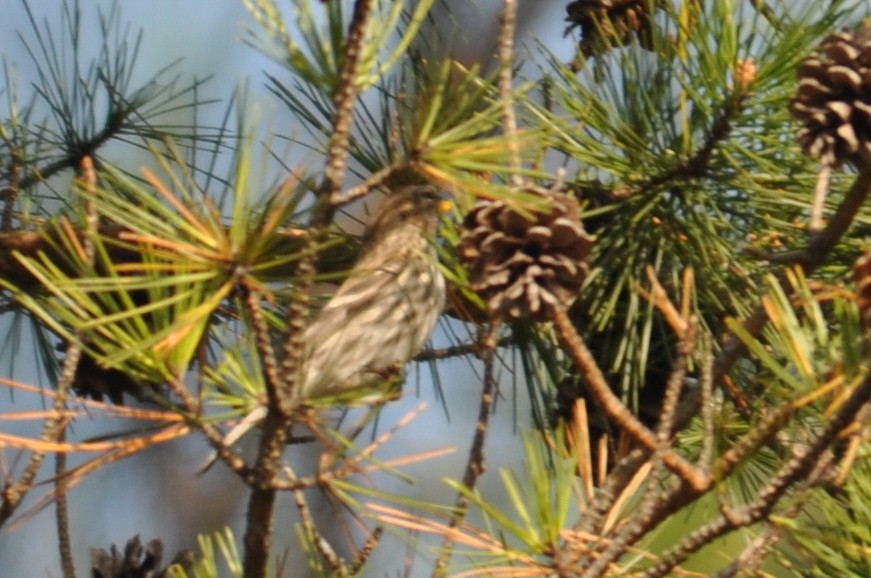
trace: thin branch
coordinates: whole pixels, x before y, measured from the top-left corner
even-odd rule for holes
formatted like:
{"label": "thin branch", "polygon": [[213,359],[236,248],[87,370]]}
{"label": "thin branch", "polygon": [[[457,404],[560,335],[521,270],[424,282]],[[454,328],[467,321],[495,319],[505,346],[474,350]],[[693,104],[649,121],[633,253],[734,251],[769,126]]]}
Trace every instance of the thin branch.
{"label": "thin branch", "polygon": [[[689,323],[686,318],[687,314],[678,310],[669,298],[667,292],[657,278],[655,270],[651,265],[646,266],[646,273],[651,286],[650,293],[641,287],[637,288],[638,293],[654,304],[654,305],[662,314],[678,338],[682,339],[687,331]],[[684,277],[690,282],[684,286],[684,295],[691,294],[693,277],[691,269],[687,269]]]}
{"label": "thin branch", "polygon": [[711,339],[709,335],[702,335],[703,342],[700,362],[701,368],[701,375],[699,387],[702,401],[701,406],[703,434],[702,448],[698,462],[703,470],[710,473],[714,454],[715,439],[714,424],[714,409],[715,399],[713,393],[714,387],[712,375],[712,367],[713,359]]}
{"label": "thin branch", "polygon": [[823,225],[825,202],[827,196],[830,179],[831,170],[831,166],[824,164],[821,168],[818,177],[813,199],[808,228],[812,235],[823,229]]}
{"label": "thin branch", "polygon": [[[55,455],[56,519],[61,566],[64,578],[75,578],[75,571],[69,525],[68,505],[62,481],[66,472],[66,453],[60,452]],[[83,243],[86,264],[93,267],[95,256],[94,239],[98,230],[98,216],[94,199],[97,182],[97,177],[92,158],[88,155],[81,160],[79,184],[86,192],[86,232]],[[56,409],[66,409],[66,400],[75,377],[82,354],[81,341],[83,335],[77,335],[76,343],[70,343],[60,380],[58,384],[55,402]],[[67,420],[61,420],[57,437],[58,443],[66,440]]]}
{"label": "thin branch", "polygon": [[[324,172],[324,180],[320,193],[333,204],[339,195],[343,185],[349,151],[350,134],[354,106],[361,87],[356,78],[364,48],[366,33],[376,4],[375,0],[356,0],[345,47],[343,53],[343,65],[339,75],[338,84],[334,97],[335,111],[331,120],[332,132],[327,151],[328,156]],[[321,225],[327,223],[315,223]]]}
{"label": "thin branch", "polygon": [[801,265],[807,275],[820,266],[848,230],[871,192],[871,170],[860,173],[824,229],[813,236],[807,247],[794,251],[789,251],[768,256],[769,260],[773,263],[789,265]]}
{"label": "thin branch", "polygon": [[[411,359],[416,362],[433,361],[480,354],[481,347],[479,343],[461,343],[459,344],[437,349],[423,351]],[[517,344],[514,334],[497,339],[496,348],[509,347]]]}
{"label": "thin branch", "polygon": [[664,172],[632,185],[625,190],[611,193],[617,198],[622,198],[655,190],[674,182],[702,178],[708,173],[710,162],[717,147],[729,138],[732,131],[734,119],[739,115],[743,108],[747,93],[742,85],[736,85],[735,91],[727,96],[712,123],[706,139],[692,155],[681,160],[675,165]]}
{"label": "thin branch", "polygon": [[[656,451],[658,447],[656,436],[643,424],[638,419],[612,391],[592,354],[575,328],[564,308],[557,308],[554,315],[554,320],[560,337],[578,368],[582,373],[589,391],[593,394],[603,410],[613,420],[635,440],[651,452]],[[699,470],[672,450],[668,449],[662,453],[663,462],[696,490],[703,491],[710,487],[713,482],[710,476]]]}
{"label": "thin branch", "polygon": [[390,177],[408,168],[408,161],[398,161],[379,170],[369,176],[364,182],[349,189],[343,193],[335,197],[333,204],[336,207],[348,204],[355,200],[363,197],[382,185],[386,184]]}
{"label": "thin branch", "polygon": [[[748,544],[735,561],[716,574],[713,578],[731,578],[737,575],[746,576],[757,576],[757,570],[765,560],[769,548],[783,536],[783,526],[769,522],[763,530]],[[797,514],[801,508],[794,508]]]}
{"label": "thin branch", "polygon": [[185,384],[180,379],[169,379],[167,384],[171,391],[179,397],[187,414],[185,418],[188,422],[189,426],[198,430],[202,433],[219,457],[228,467],[248,484],[253,484],[253,471],[248,468],[242,459],[232,451],[228,444],[224,443],[224,437],[218,428],[211,424],[200,419],[201,408],[197,399],[188,390]]}
{"label": "thin branch", "polygon": [[[311,511],[302,489],[296,489],[292,493],[297,510],[298,511],[302,528],[324,559],[335,569],[343,569],[345,565],[343,561],[336,553],[329,543],[318,530],[311,513]],[[289,465],[285,464],[283,468],[292,484],[298,479]]]}
{"label": "thin branch", "polygon": [[596,559],[583,576],[597,576],[600,571],[606,568],[624,554],[634,541],[637,528],[648,526],[653,520],[660,519],[660,498],[662,494],[660,468],[664,463],[664,455],[669,451],[672,438],[672,430],[676,409],[686,376],[687,363],[694,350],[697,326],[693,318],[678,324],[682,332],[679,355],[674,364],[667,382],[664,400],[656,433],[658,446],[653,455],[651,472],[648,478],[648,486],[635,514],[627,523],[622,526],[611,540],[603,542],[607,546]]}
{"label": "thin branch", "polygon": [[281,387],[283,382],[278,373],[278,365],[272,345],[272,341],[263,312],[260,295],[256,290],[243,280],[242,285],[244,302],[249,314],[257,343],[257,349],[265,380],[268,400],[270,405],[278,406],[281,399]]}
{"label": "thin branch", "polygon": [[[484,341],[483,361],[485,370],[476,431],[471,448],[463,480],[463,486],[469,493],[473,490],[479,477],[483,474],[486,466],[483,454],[483,449],[489,425],[489,421],[495,390],[495,381],[494,370],[496,346],[496,334],[500,323],[494,319]],[[455,537],[454,530],[460,526],[464,519],[468,509],[468,498],[465,492],[459,492],[456,500],[454,512],[448,525],[449,532],[445,532],[440,554],[434,566],[433,577],[440,578],[446,575],[448,565],[452,556]]]}
{"label": "thin branch", "polygon": [[517,13],[517,0],[504,0],[504,7],[501,15],[498,45],[498,51],[500,63],[499,82],[500,91],[503,108],[503,131],[508,139],[510,167],[512,171],[511,179],[514,186],[520,189],[523,185],[523,177],[519,174],[520,166],[520,156],[517,138],[517,121],[514,106],[513,91],[514,40],[516,35]]}
{"label": "thin branch", "polygon": [[383,527],[379,526],[374,529],[372,533],[355,557],[348,569],[350,576],[356,576],[367,562],[369,558],[375,550],[379,543],[383,534]]}
{"label": "thin branch", "polygon": [[[75,578],[75,568],[73,562],[73,551],[69,528],[68,504],[65,491],[57,491],[55,498],[56,527],[58,536],[59,555],[61,562],[61,570],[64,578]],[[55,474],[56,480],[60,480],[67,473],[66,464],[67,466],[66,453],[58,452],[55,456]],[[58,442],[63,444],[66,440],[66,427],[59,431]]]}
{"label": "thin branch", "polygon": [[8,184],[4,191],[4,204],[2,216],[2,231],[8,231],[12,229],[12,225],[14,213],[14,207],[21,190],[20,181],[21,167],[20,154],[15,150],[12,155],[12,163],[9,169]]}
{"label": "thin branch", "polygon": [[771,410],[755,423],[753,428],[748,433],[729,448],[715,464],[715,468],[719,476],[728,476],[734,471],[744,458],[769,439],[773,433],[780,431],[788,422],[796,410],[792,401],[788,401]]}

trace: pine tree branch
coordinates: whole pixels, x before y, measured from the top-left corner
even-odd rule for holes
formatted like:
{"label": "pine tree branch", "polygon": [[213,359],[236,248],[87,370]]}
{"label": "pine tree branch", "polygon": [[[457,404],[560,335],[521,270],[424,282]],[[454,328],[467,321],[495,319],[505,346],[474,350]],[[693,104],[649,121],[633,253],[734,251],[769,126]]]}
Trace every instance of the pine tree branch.
{"label": "pine tree branch", "polygon": [[[57,392],[54,399],[52,415],[46,420],[41,437],[42,441],[60,442],[64,439],[67,425],[66,404],[83,353],[81,346],[70,342],[56,388]],[[0,527],[12,515],[29,491],[45,457],[44,452],[34,452],[19,481],[8,482],[3,490],[3,501],[0,505]],[[56,463],[58,501],[57,506],[57,528],[59,539],[60,555],[65,578],[74,577],[66,506],[59,480],[65,468],[65,458],[60,458]],[[82,240],[86,261],[93,262],[94,257],[94,247],[93,240],[98,225],[92,198],[88,197],[86,231]],[[81,158],[82,180],[81,185],[90,194],[96,185],[96,179],[92,159],[88,157]]]}
{"label": "pine tree branch", "polygon": [[245,549],[243,566],[245,578],[265,578],[272,532],[277,481],[291,417],[294,410],[296,381],[301,369],[303,344],[302,337],[309,309],[311,287],[316,270],[316,248],[323,231],[332,220],[343,183],[349,151],[350,133],[354,106],[360,89],[357,77],[366,33],[375,5],[374,0],[356,0],[343,54],[342,65],[334,98],[335,110],[332,121],[332,133],[328,148],[323,181],[320,187],[311,220],[312,231],[298,263],[299,279],[288,312],[288,333],[284,342],[282,366],[284,377],[280,392],[274,392],[276,398],[268,407],[257,462],[254,469],[254,488],[250,496],[244,541]]}
{"label": "pine tree branch", "polygon": [[[338,86],[334,96],[335,111],[332,120],[332,132],[327,151],[328,155],[324,172],[324,180],[320,193],[333,204],[340,194],[343,185],[349,153],[350,133],[353,117],[353,111],[360,89],[357,76],[364,47],[366,32],[376,5],[375,0],[356,0],[343,55],[343,65],[339,75]],[[324,222],[314,222],[315,226],[327,224]]]}
{"label": "pine tree branch", "polygon": [[509,152],[509,165],[512,173],[511,178],[512,185],[519,190],[523,185],[523,179],[519,173],[521,167],[520,158],[520,153],[517,140],[517,121],[514,103],[513,71],[514,59],[514,41],[516,33],[517,17],[517,0],[504,0],[504,6],[501,13],[500,30],[498,41],[498,49],[500,65],[499,78],[499,86],[503,109],[503,131],[508,140]]}
{"label": "pine tree branch", "polygon": [[495,390],[495,377],[493,373],[494,367],[496,347],[496,334],[500,324],[498,320],[493,320],[484,341],[483,359],[484,365],[483,389],[481,394],[477,424],[463,480],[464,491],[459,492],[455,503],[454,512],[449,522],[440,550],[440,554],[434,565],[433,578],[441,578],[445,576],[452,556],[455,540],[454,532],[463,521],[468,510],[468,498],[466,493],[474,490],[478,479],[484,472],[486,467],[483,452]]}
{"label": "pine tree branch", "polygon": [[248,283],[243,280],[243,298],[251,320],[251,324],[254,331],[259,356],[266,384],[267,397],[269,405],[278,406],[282,401],[282,387],[283,381],[278,373],[278,365],[272,345],[272,339],[262,310],[260,294]]}
{"label": "pine tree branch", "polygon": [[[808,276],[821,265],[850,228],[861,208],[871,192],[871,170],[860,173],[824,230],[813,236],[808,246],[801,250],[778,255],[775,261],[787,265],[800,265]],[[734,364],[746,351],[746,346],[740,338],[733,334],[728,334],[714,362],[713,369],[714,382],[719,384]],[[758,336],[769,319],[767,313],[761,302],[743,324],[743,329],[752,337]],[[701,401],[697,395],[684,399],[677,423],[685,425],[698,411]]]}
{"label": "pine tree branch", "polygon": [[840,407],[820,434],[809,444],[796,444],[792,458],[782,466],[769,485],[757,492],[755,499],[746,505],[732,512],[725,512],[720,517],[686,537],[682,542],[664,555],[658,564],[643,574],[643,578],[660,578],[697,551],[719,537],[731,531],[757,523],[769,516],[788,490],[795,485],[802,484],[807,491],[826,478],[823,474],[827,469],[824,455],[841,432],[854,420],[857,413],[871,398],[871,376],[868,376],[858,385]]}
{"label": "pine tree branch", "polygon": [[[635,440],[651,452],[656,451],[658,447],[656,436],[643,424],[638,419],[613,392],[588,348],[574,326],[564,308],[557,308],[554,315],[554,321],[560,337],[578,368],[582,373],[589,391],[596,399],[605,413]],[[700,471],[670,448],[662,452],[663,462],[673,471],[694,488],[704,492],[714,482],[710,476]]]}
{"label": "pine tree branch", "polygon": [[266,578],[270,547],[272,542],[274,521],[274,510],[277,492],[273,483],[278,479],[287,435],[287,420],[278,410],[268,411],[264,420],[262,438],[256,463],[252,469],[250,483],[252,487],[248,502],[244,537],[243,578]]}
{"label": "pine tree branch", "polygon": [[[61,566],[64,578],[75,578],[75,570],[74,566],[66,494],[61,482],[66,472],[66,453],[60,452],[55,456],[56,522]],[[93,266],[95,255],[94,241],[98,228],[98,217],[94,200],[97,178],[92,158],[88,155],[82,159],[80,168],[81,176],[78,183],[86,192],[86,232],[83,244],[85,262]],[[82,354],[81,340],[83,336],[79,333],[75,342],[69,344],[63,370],[57,388],[56,406],[66,410],[66,401],[74,381]],[[66,438],[66,421],[61,424],[57,440],[62,443]]]}
{"label": "pine tree branch", "polygon": [[[675,412],[686,375],[687,363],[695,347],[697,325],[692,318],[676,325],[682,332],[679,355],[674,364],[668,379],[662,408],[656,434],[658,449],[652,453],[651,470],[648,476],[648,486],[633,516],[627,522],[617,529],[617,534],[600,543],[606,546],[604,550],[595,556],[596,567],[605,568],[625,553],[632,543],[635,530],[660,518],[660,499],[663,493],[661,469],[664,464],[663,456],[670,448]],[[587,556],[588,562],[593,557]]]}
{"label": "pine tree branch", "polygon": [[[808,274],[821,265],[849,228],[871,191],[871,171],[860,174],[824,230],[814,237],[807,248],[791,253],[788,262],[802,264]],[[610,474],[577,526],[578,531],[597,533],[621,488],[630,481],[639,468],[649,459],[650,449],[645,447],[633,450]],[[737,336],[730,334],[726,338],[711,366],[710,379],[713,384],[720,384],[735,362],[746,353],[746,345]],[[754,433],[742,441],[740,446],[732,449],[738,454],[743,454],[761,440],[764,433],[776,430],[780,421],[788,418],[793,409],[785,407],[772,413]],[[680,431],[698,414],[703,402],[702,390],[700,388],[689,392],[679,405],[675,422],[675,431]],[[769,318],[761,303],[744,322],[742,327],[752,336],[758,336]],[[662,503],[663,511],[675,511],[690,501],[686,496],[673,496],[668,504]],[[728,469],[740,462],[731,458],[721,464]]]}
{"label": "pine tree branch", "polygon": [[727,141],[731,134],[734,120],[741,112],[747,96],[743,86],[739,84],[722,104],[712,123],[706,139],[694,153],[680,161],[674,166],[664,172],[632,185],[626,189],[613,193],[616,198],[622,198],[659,189],[671,183],[682,183],[689,180],[702,178],[709,173],[710,162],[717,147],[722,143]]}

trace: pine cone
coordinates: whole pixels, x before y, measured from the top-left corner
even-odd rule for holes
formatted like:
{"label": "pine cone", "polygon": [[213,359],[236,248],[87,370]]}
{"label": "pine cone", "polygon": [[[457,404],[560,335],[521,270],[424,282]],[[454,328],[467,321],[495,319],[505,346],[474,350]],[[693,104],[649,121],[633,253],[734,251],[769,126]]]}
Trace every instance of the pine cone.
{"label": "pine cone", "polygon": [[[138,535],[130,539],[125,546],[123,555],[113,543],[108,553],[105,549],[91,549],[91,575],[95,578],[165,578],[169,577],[168,568],[160,568],[164,545],[158,540],[151,540],[144,549]],[[170,566],[177,563],[184,567],[189,576],[193,576],[193,563],[196,556],[191,551],[183,550],[177,554]]]}
{"label": "pine cone", "polygon": [[838,168],[845,162],[862,163],[871,159],[871,23],[867,22],[860,29],[832,34],[825,38],[816,51],[804,59],[798,70],[799,81],[797,93],[790,105],[790,113],[804,125],[798,132],[798,139],[806,155],[819,158],[823,164]]}
{"label": "pine cone", "polygon": [[853,271],[853,279],[857,286],[857,304],[864,321],[866,329],[871,336],[871,249],[856,261]]}
{"label": "pine cone", "polygon": [[536,191],[547,197],[550,207],[526,217],[502,201],[480,200],[466,217],[458,250],[460,258],[470,270],[470,287],[485,298],[491,316],[521,319],[541,320],[548,318],[556,306],[566,306],[572,302],[580,290],[589,268],[587,263],[593,241],[580,223],[578,203],[572,198],[560,193]]}
{"label": "pine cone", "polygon": [[581,30],[582,38],[579,47],[584,59],[599,54],[616,45],[627,45],[634,34],[638,35],[640,46],[649,49],[652,45],[652,22],[648,0],[576,0],[566,6],[566,21],[572,23],[565,29],[565,35],[578,26]]}

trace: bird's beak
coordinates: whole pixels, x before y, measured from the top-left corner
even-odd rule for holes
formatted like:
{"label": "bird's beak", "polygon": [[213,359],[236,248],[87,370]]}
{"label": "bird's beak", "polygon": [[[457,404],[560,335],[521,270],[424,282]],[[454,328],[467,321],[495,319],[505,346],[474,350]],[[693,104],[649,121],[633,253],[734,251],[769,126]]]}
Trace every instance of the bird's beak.
{"label": "bird's beak", "polygon": [[438,205],[438,209],[440,214],[444,214],[450,212],[453,208],[453,203],[448,200],[441,200]]}

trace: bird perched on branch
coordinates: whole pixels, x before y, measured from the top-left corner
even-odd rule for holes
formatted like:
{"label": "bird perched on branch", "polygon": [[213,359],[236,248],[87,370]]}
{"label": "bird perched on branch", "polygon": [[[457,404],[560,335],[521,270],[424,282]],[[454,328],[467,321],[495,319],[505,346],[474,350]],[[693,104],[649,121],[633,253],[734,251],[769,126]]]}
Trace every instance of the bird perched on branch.
{"label": "bird perched on branch", "polygon": [[[445,281],[438,268],[434,242],[437,231],[439,214],[451,206],[431,186],[406,186],[388,195],[366,233],[360,256],[343,283],[305,330],[302,371],[296,383],[294,401],[297,406],[328,406],[376,401],[388,397],[382,385],[391,386],[401,383],[401,367],[422,349],[434,328],[445,302]],[[231,446],[266,416],[267,408],[261,405],[254,409],[224,437],[223,444]],[[215,451],[201,471],[205,471],[218,458]]]}
{"label": "bird perched on branch", "polygon": [[298,397],[304,402],[347,397],[359,401],[359,392],[384,381],[421,350],[434,328],[445,302],[445,281],[437,266],[437,259],[433,242],[437,231],[439,214],[449,206],[431,186],[406,186],[387,196],[365,235],[361,255],[346,279],[304,333],[303,372],[297,384]]}

